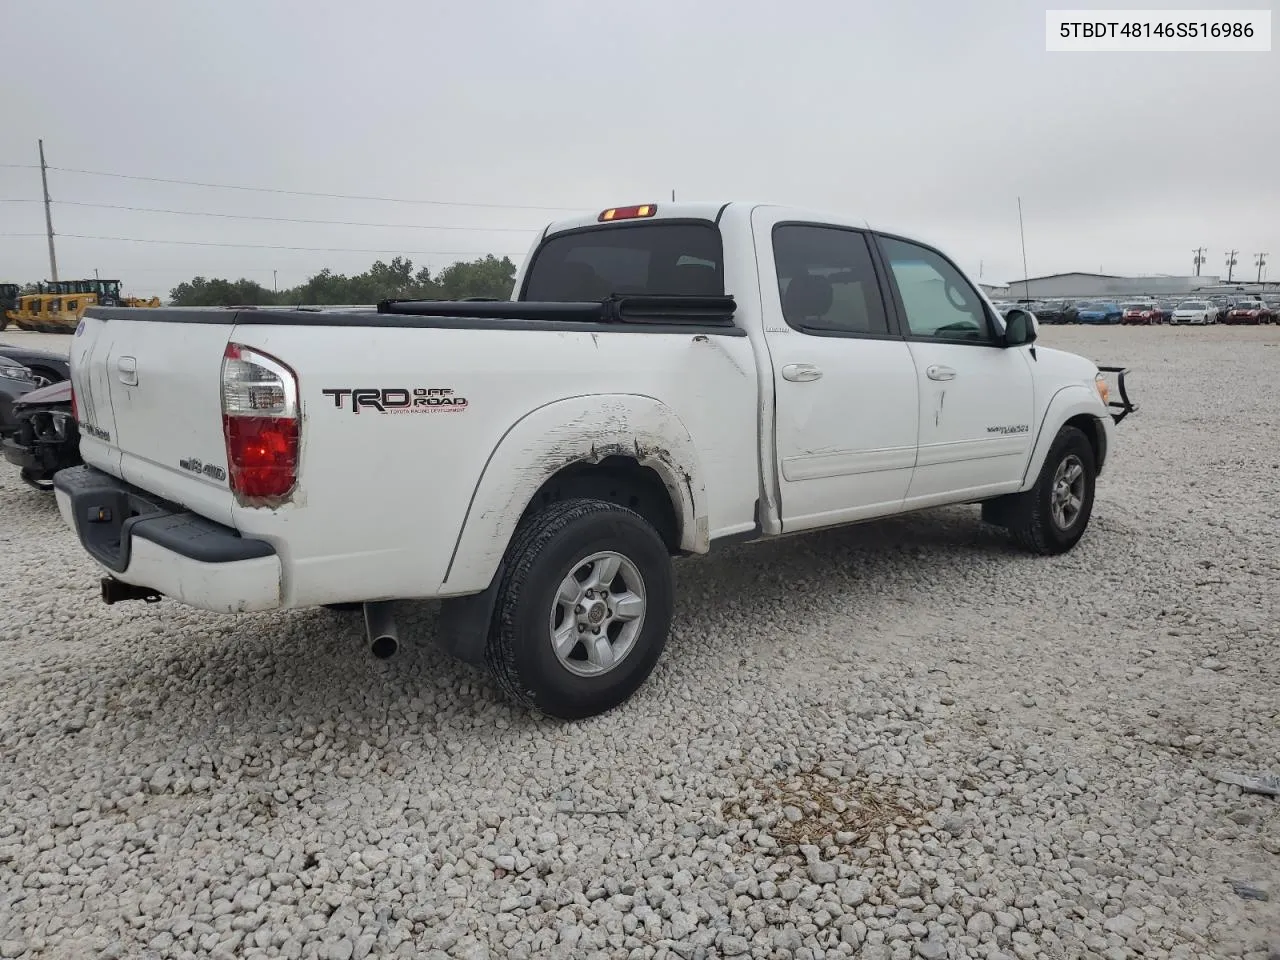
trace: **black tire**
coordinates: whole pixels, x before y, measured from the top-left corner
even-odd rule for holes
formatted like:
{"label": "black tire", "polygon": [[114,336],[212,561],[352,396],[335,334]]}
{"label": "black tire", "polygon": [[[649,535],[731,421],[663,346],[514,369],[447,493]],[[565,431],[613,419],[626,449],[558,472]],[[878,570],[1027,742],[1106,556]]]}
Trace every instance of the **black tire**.
{"label": "black tire", "polygon": [[[625,702],[650,675],[665,646],[672,614],[673,596],[671,558],[663,539],[649,522],[632,510],[594,498],[576,498],[553,503],[525,520],[516,531],[508,549],[485,654],[487,667],[506,697],[559,719],[576,720],[605,712]],[[556,595],[562,581],[593,554],[603,551],[614,552],[633,564],[642,581],[646,607],[633,644],[618,664],[599,676],[579,676],[563,665],[553,648],[551,634]]]}
{"label": "black tire", "polygon": [[[1074,426],[1064,426],[1055,438],[1034,487],[1029,491],[996,501],[984,506],[984,518],[1005,527],[1019,545],[1037,554],[1054,555],[1068,551],[1078,543],[1088,526],[1094,501],[1096,482],[1096,461],[1092,447],[1084,433]],[[1082,469],[1083,494],[1079,510],[1065,527],[1058,523],[1053,508],[1054,485],[1060,467],[1070,462],[1073,457]]]}

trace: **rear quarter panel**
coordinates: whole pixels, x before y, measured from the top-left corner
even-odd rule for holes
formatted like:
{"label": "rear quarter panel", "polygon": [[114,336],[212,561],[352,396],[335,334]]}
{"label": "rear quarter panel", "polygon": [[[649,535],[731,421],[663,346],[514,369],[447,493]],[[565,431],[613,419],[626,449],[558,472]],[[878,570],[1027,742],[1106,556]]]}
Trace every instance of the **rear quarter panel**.
{"label": "rear quarter panel", "polygon": [[[750,518],[757,493],[755,380],[750,342],[745,338],[690,333],[358,327],[241,325],[233,331],[233,340],[273,355],[297,371],[303,419],[298,486],[290,501],[275,509],[234,507],[234,524],[244,535],[265,538],[283,555],[285,604],[293,606],[367,599],[439,596],[477,485],[502,438],[533,411],[566,399],[630,393],[655,399],[685,426],[700,457],[710,530]],[[466,404],[421,408],[425,412],[382,413],[366,408],[354,413],[349,397],[340,404],[324,391],[360,389],[446,390]],[[529,500],[502,505],[518,516]]]}

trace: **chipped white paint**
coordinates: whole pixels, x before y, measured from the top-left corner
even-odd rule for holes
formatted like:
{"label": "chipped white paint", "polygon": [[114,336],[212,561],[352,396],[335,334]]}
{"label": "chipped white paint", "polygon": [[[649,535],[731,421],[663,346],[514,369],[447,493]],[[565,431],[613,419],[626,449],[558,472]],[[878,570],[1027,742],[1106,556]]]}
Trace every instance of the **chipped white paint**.
{"label": "chipped white paint", "polygon": [[594,395],[566,399],[541,407],[520,420],[501,441],[484,470],[460,537],[453,562],[441,587],[441,594],[468,593],[485,588],[492,577],[516,523],[542,484],[557,472],[576,463],[596,463],[608,456],[626,456],[660,475],[680,522],[682,549],[704,554],[709,546],[705,473],[699,452],[684,422],[666,405],[650,397],[634,395]]}

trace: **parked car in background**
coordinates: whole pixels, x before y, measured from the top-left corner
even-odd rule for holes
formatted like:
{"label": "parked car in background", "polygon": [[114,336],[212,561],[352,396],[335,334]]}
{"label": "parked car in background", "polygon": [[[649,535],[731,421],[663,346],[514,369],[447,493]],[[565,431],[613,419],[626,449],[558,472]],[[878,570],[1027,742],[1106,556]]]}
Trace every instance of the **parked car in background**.
{"label": "parked car in background", "polygon": [[1065,300],[1048,300],[1042,302],[1035,312],[1037,319],[1040,323],[1055,324],[1078,323],[1078,311],[1073,304]]}
{"label": "parked car in background", "polygon": [[10,419],[0,430],[0,447],[6,460],[20,468],[20,478],[37,489],[51,492],[56,471],[81,464],[78,429],[73,412],[71,380],[64,380],[29,391],[12,404]]}
{"label": "parked car in background", "polygon": [[1201,300],[1188,300],[1179,303],[1174,310],[1170,321],[1171,325],[1205,325],[1215,323],[1217,315],[1217,307],[1210,302]]}
{"label": "parked car in background", "polygon": [[1226,322],[1230,324],[1240,324],[1255,325],[1272,322],[1273,318],[1271,312],[1262,300],[1242,300],[1235,303],[1227,314]]}
{"label": "parked car in background", "polygon": [[70,379],[70,367],[67,355],[60,353],[6,343],[1,343],[0,353],[12,360],[28,368],[35,377],[40,386]]}
{"label": "parked car in background", "polygon": [[0,355],[0,431],[13,425],[13,404],[20,398],[40,386],[33,372],[23,364],[5,355]]}
{"label": "parked car in background", "polygon": [[1080,324],[1117,324],[1121,322],[1124,312],[1119,304],[1111,301],[1082,301],[1076,305]]}
{"label": "parked car in background", "polygon": [[1149,325],[1160,322],[1158,309],[1154,303],[1130,303],[1125,305],[1122,320],[1124,324],[1132,324]]}
{"label": "parked car in background", "polygon": [[1173,312],[1177,305],[1177,301],[1169,300],[1161,300],[1156,302],[1155,307],[1156,318],[1154,322],[1161,323],[1166,323],[1170,321]]}

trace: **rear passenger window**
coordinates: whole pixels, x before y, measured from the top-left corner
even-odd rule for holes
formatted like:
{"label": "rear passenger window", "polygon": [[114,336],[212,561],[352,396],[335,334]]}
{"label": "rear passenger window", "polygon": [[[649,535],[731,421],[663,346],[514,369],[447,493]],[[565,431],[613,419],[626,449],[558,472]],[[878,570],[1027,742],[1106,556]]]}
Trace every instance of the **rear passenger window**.
{"label": "rear passenger window", "polygon": [[861,232],[833,227],[793,224],[774,227],[773,244],[779,291],[784,318],[791,327],[804,333],[858,335],[888,335],[889,329],[866,238]]}

